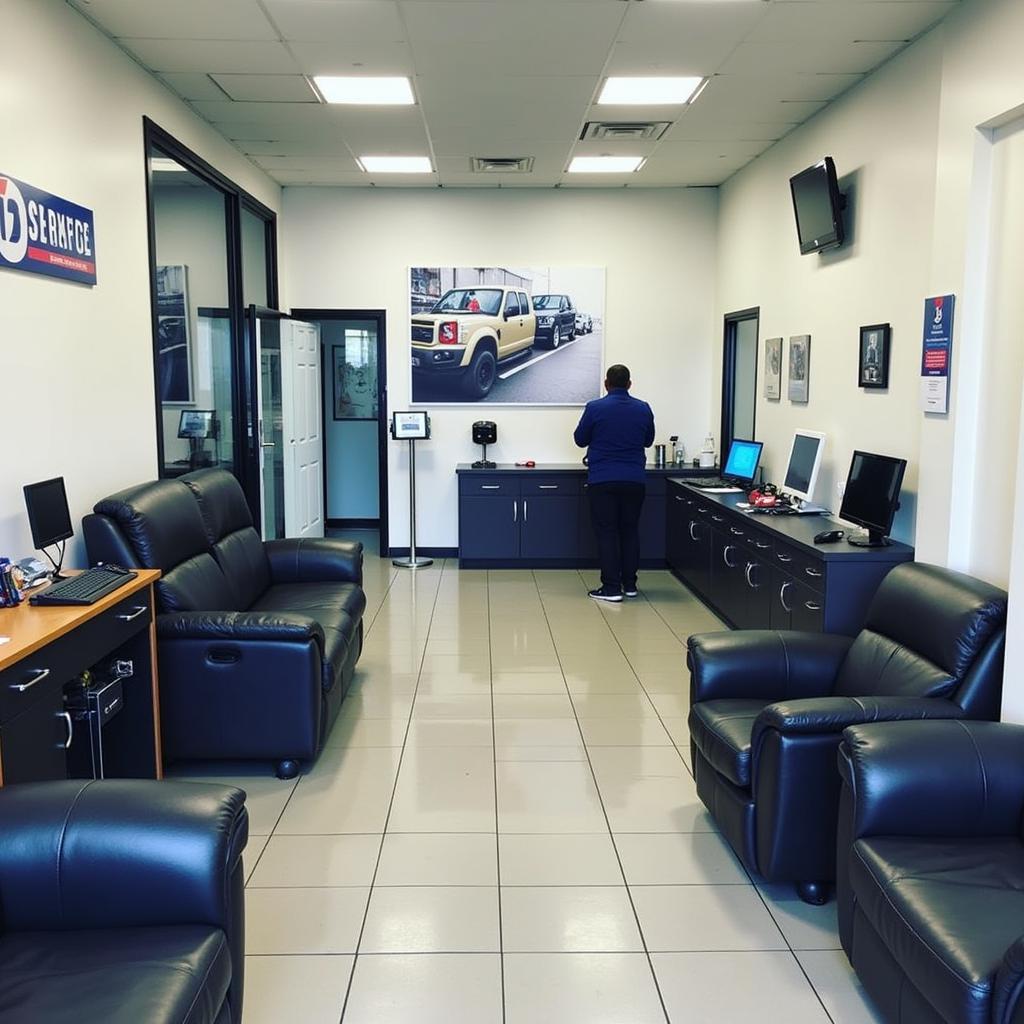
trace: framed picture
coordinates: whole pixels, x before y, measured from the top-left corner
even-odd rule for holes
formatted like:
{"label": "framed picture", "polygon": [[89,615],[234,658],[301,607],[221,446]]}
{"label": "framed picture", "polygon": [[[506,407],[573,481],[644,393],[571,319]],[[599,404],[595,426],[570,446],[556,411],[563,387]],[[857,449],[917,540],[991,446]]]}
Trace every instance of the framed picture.
{"label": "framed picture", "polygon": [[791,401],[801,403],[807,403],[809,399],[810,345],[810,335],[790,336],[789,345],[789,369],[788,396]]}
{"label": "framed picture", "polygon": [[187,288],[187,268],[183,265],[166,265],[156,267],[157,317],[157,347],[159,396],[161,403],[171,405],[189,404],[193,401],[190,331],[190,311]]}
{"label": "framed picture", "polygon": [[889,323],[864,326],[860,328],[858,383],[861,388],[883,389],[888,387],[891,328]]}
{"label": "framed picture", "polygon": [[346,328],[344,343],[332,345],[333,367],[333,420],[376,420],[378,416],[378,392],[377,347],[375,334],[365,330]]}
{"label": "framed picture", "polygon": [[409,271],[409,353],[412,405],[581,406],[602,394],[605,327],[605,268],[581,266],[492,265],[484,266],[411,267]]}
{"label": "framed picture", "polygon": [[781,397],[782,345],[784,340],[780,337],[765,339],[765,371],[764,398],[777,401]]}

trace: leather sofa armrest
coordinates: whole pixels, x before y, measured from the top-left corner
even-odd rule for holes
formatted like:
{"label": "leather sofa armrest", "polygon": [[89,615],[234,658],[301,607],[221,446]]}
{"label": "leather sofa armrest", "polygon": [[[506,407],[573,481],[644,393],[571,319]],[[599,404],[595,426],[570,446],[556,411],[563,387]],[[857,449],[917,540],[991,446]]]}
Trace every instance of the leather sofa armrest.
{"label": "leather sofa armrest", "polygon": [[781,700],[830,694],[840,667],[852,642],[851,637],[792,631],[743,630],[692,635],[688,641],[687,663],[691,673],[691,702],[730,698]]}
{"label": "leather sofa armrest", "polygon": [[274,583],[332,582],[347,582],[362,585],[363,577],[363,545],[359,542],[352,542],[328,538],[294,538],[263,542],[270,565],[271,576]]}
{"label": "leather sofa armrest", "polygon": [[923,721],[855,726],[845,730],[839,750],[839,771],[851,793],[853,810],[851,839],[877,835],[982,837],[987,836],[1018,836],[1024,808],[1024,726],[972,721]]}
{"label": "leather sofa armrest", "polygon": [[823,697],[773,703],[764,709],[754,723],[751,742],[756,742],[759,731],[771,728],[788,735],[803,734],[840,733],[850,726],[879,722],[933,719],[955,719],[963,717],[964,711],[952,701],[935,698],[897,697],[880,696],[876,697]]}
{"label": "leather sofa armrest", "polygon": [[230,930],[232,877],[248,838],[248,819],[243,791],[222,786],[172,781],[119,780],[69,781],[21,784],[0,790],[0,887],[5,931],[94,929],[202,923]]}
{"label": "leather sofa armrest", "polygon": [[1007,950],[997,971],[993,988],[993,997],[992,1020],[998,1024],[1020,1024],[1024,1019],[1024,935],[1015,941]]}
{"label": "leather sofa armrest", "polygon": [[315,641],[323,651],[325,637],[322,626],[315,619],[301,613],[279,612],[246,612],[211,611],[168,613],[157,616],[157,635],[160,640],[186,639],[224,641],[278,641],[302,643]]}

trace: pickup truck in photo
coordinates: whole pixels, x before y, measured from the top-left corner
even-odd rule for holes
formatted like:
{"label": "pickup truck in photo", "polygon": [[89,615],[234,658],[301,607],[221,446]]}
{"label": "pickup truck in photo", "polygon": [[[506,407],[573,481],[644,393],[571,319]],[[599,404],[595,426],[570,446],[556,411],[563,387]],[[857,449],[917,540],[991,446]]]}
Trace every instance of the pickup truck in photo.
{"label": "pickup truck in photo", "polygon": [[411,321],[411,358],[414,377],[450,382],[466,399],[477,400],[487,397],[497,378],[498,364],[531,348],[536,341],[537,321],[529,296],[522,289],[503,286],[457,287],[445,293],[427,313],[414,314]]}

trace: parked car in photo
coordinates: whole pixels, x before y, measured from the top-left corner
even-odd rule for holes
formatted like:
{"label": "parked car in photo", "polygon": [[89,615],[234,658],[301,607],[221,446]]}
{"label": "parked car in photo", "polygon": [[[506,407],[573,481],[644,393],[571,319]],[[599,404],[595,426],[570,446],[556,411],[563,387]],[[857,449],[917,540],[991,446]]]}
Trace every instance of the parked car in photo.
{"label": "parked car in photo", "polygon": [[414,378],[452,381],[466,399],[477,400],[486,397],[496,381],[498,364],[531,348],[536,340],[537,322],[528,294],[521,289],[501,286],[456,287],[446,292],[427,313],[413,315],[411,322],[411,356]]}
{"label": "parked car in photo", "polygon": [[590,334],[593,330],[593,321],[591,315],[580,312],[577,312],[575,318],[575,330],[576,334]]}
{"label": "parked car in photo", "polygon": [[533,296],[533,305],[537,319],[536,337],[538,342],[545,347],[553,349],[558,347],[561,342],[573,340],[576,334],[576,311],[570,296],[563,294],[547,294]]}

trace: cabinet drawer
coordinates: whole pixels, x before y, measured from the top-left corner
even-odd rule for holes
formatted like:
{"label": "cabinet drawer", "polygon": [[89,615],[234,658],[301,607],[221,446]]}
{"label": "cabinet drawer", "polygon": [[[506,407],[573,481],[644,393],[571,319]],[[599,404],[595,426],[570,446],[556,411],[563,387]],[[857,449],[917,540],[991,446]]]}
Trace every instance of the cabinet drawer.
{"label": "cabinet drawer", "polygon": [[514,478],[489,476],[483,475],[479,477],[464,475],[460,475],[460,494],[468,495],[493,496],[518,496],[520,492],[520,481]]}
{"label": "cabinet drawer", "polygon": [[819,592],[825,589],[826,563],[795,548],[777,542],[774,546],[774,558],[777,564],[793,577],[797,581]]}
{"label": "cabinet drawer", "polygon": [[575,496],[579,494],[581,482],[580,477],[564,476],[531,476],[520,481],[521,493],[524,497],[545,495],[554,496]]}

